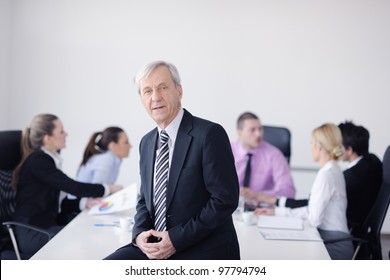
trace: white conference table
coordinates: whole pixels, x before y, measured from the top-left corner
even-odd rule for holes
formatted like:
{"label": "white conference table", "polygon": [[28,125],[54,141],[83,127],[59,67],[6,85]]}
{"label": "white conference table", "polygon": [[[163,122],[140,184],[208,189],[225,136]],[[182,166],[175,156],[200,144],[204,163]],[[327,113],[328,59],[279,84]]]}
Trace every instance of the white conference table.
{"label": "white conference table", "polygon": [[[86,212],[82,212],[33,256],[31,260],[98,260],[102,259],[113,252],[118,248],[127,244],[131,241],[131,231],[122,231],[118,226],[113,226],[119,220],[118,216],[106,215],[96,216],[90,215]],[[302,241],[280,240],[268,240],[264,239],[256,225],[247,225],[235,217],[234,221],[240,245],[241,260],[306,260],[310,259],[315,260],[330,260],[329,255],[322,241]],[[305,224],[305,230],[312,231],[316,229]],[[97,226],[94,224],[103,224],[106,226]]]}

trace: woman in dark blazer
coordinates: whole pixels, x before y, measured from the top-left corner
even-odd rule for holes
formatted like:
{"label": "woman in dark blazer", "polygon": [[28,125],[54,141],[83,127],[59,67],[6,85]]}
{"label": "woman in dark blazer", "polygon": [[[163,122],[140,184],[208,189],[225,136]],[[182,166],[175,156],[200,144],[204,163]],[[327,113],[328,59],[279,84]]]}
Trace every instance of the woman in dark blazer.
{"label": "woman in dark blazer", "polygon": [[[58,222],[59,202],[60,190],[80,197],[101,197],[117,191],[123,187],[115,185],[87,184],[75,181],[70,178],[61,171],[61,166],[62,160],[58,152],[61,149],[65,147],[65,142],[67,135],[60,120],[56,116],[48,114],[42,114],[33,118],[30,127],[25,129],[22,138],[22,150],[23,156],[21,161],[14,173],[13,180],[13,186],[16,191],[16,207],[14,215],[14,221],[25,223],[43,228],[55,235],[62,227]],[[47,241],[47,237],[42,234],[36,232],[22,227],[16,227],[16,234],[20,251],[28,255],[32,255],[42,247]],[[98,199],[90,199],[88,203],[89,207],[97,203]]]}

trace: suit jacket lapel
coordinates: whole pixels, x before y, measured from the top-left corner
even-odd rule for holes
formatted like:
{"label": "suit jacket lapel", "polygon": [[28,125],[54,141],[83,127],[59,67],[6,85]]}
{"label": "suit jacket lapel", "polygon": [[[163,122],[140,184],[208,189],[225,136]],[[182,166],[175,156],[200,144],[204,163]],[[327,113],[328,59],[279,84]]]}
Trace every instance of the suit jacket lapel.
{"label": "suit jacket lapel", "polygon": [[184,114],[178,132],[175,144],[174,151],[172,158],[169,176],[166,201],[166,208],[168,209],[171,202],[177,186],[178,179],[184,163],[192,138],[189,134],[192,128],[192,115],[185,110],[184,109]]}
{"label": "suit jacket lapel", "polygon": [[146,168],[145,173],[147,181],[145,185],[144,184],[145,190],[145,197],[147,208],[152,212],[154,212],[154,193],[153,189],[154,183],[154,168],[156,149],[157,142],[158,136],[157,127],[152,135],[148,140],[149,141],[145,144],[145,148]]}

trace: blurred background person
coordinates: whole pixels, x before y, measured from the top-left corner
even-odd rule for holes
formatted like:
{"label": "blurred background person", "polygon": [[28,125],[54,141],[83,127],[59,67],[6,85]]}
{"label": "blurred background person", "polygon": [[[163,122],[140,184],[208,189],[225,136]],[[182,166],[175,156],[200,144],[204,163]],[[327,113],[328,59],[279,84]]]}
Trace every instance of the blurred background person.
{"label": "blurred background person", "polygon": [[[22,138],[22,160],[15,170],[13,178],[13,186],[16,191],[16,205],[15,212],[13,216],[13,221],[24,223],[42,228],[54,235],[62,229],[62,225],[58,222],[59,202],[60,190],[81,197],[102,197],[122,189],[122,187],[117,185],[109,185],[81,183],[70,178],[61,171],[62,159],[58,151],[64,148],[66,140],[67,134],[64,130],[62,123],[57,116],[49,114],[42,114],[34,117],[29,127],[24,130]],[[27,255],[32,255],[42,247],[48,241],[45,235],[29,229],[20,227],[16,227],[16,232],[19,248],[21,252]],[[90,206],[98,201],[91,199]]]}
{"label": "blurred background person", "polygon": [[369,131],[362,126],[358,126],[349,121],[338,124],[342,134],[342,140],[344,151],[342,159],[348,162],[347,168],[344,172],[348,204],[347,207],[347,216],[349,231],[356,237],[363,237],[362,226],[370,211],[376,199],[380,189],[382,181],[382,164],[376,155],[369,153]]}
{"label": "blurred background person", "polygon": [[238,141],[232,143],[231,145],[235,161],[236,169],[240,185],[240,195],[244,197],[248,204],[255,202],[258,195],[283,196],[294,198],[296,192],[291,174],[289,165],[285,157],[279,149],[263,140],[263,127],[259,118],[254,114],[250,112],[245,112],[238,117],[237,124],[237,129]]}
{"label": "blurred background person", "polygon": [[[313,183],[309,198],[306,206],[299,205],[305,200],[296,201],[285,197],[277,198],[269,196],[264,196],[264,202],[275,205],[275,208],[259,208],[255,210],[255,215],[271,215],[300,217],[308,220],[311,226],[316,227],[324,241],[339,238],[350,237],[348,228],[346,215],[347,201],[345,181],[343,174],[338,164],[343,152],[342,143],[342,138],[340,130],[337,126],[331,123],[327,123],[313,130],[311,142],[311,149],[313,160],[319,163],[320,168]],[[324,243],[332,259],[352,259],[353,253],[353,246],[351,241],[346,241],[335,243]]]}
{"label": "blurred background person", "polygon": [[[122,159],[129,157],[129,152],[132,146],[130,143],[127,135],[121,127],[106,127],[103,131],[93,133],[85,149],[82,161],[75,179],[81,182],[103,184],[112,184],[116,183],[119,173]],[[91,201],[87,198],[78,198],[74,195],[68,194],[63,200],[61,204],[61,216],[65,221],[69,221],[75,217],[81,211],[88,207],[88,202]]]}

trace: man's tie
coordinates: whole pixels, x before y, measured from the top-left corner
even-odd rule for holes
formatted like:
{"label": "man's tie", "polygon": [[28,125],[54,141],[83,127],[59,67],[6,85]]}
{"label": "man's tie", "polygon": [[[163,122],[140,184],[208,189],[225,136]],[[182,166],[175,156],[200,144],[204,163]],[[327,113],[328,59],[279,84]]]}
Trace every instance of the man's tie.
{"label": "man's tie", "polygon": [[169,161],[169,151],[168,142],[169,136],[163,129],[160,134],[160,151],[157,157],[156,164],[155,187],[155,231],[166,231],[166,191],[168,179]]}
{"label": "man's tie", "polygon": [[247,154],[248,158],[247,163],[245,171],[245,176],[243,182],[243,186],[245,187],[249,187],[251,171],[251,159],[253,154],[249,153]]}

